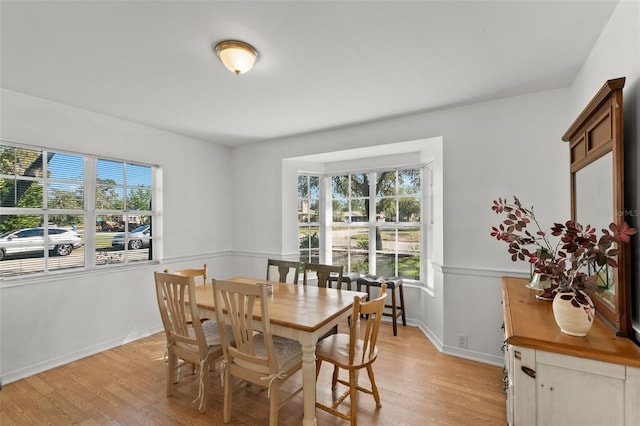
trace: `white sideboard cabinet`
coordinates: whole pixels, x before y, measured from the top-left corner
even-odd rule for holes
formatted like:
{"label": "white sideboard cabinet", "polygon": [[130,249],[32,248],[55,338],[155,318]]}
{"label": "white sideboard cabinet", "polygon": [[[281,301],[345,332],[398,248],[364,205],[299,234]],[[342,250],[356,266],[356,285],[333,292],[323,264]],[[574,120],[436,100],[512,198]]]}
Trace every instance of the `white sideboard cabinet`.
{"label": "white sideboard cabinet", "polygon": [[640,347],[627,338],[618,336],[597,318],[587,337],[573,337],[561,333],[553,317],[551,303],[537,300],[527,287],[525,279],[505,277],[502,284],[506,340],[505,352],[507,407],[508,424],[514,426],[543,425],[556,426],[640,426]]}

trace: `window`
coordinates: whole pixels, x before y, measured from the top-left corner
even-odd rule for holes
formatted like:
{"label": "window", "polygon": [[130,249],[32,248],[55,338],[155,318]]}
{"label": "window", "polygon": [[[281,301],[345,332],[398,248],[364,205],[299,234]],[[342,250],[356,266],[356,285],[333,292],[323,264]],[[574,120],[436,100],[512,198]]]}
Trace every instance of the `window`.
{"label": "window", "polygon": [[151,221],[154,213],[151,202],[154,166],[101,159],[82,155],[0,144],[0,194],[1,200],[0,223],[0,278],[5,278],[64,270],[86,270],[112,263],[128,263],[152,260]]}
{"label": "window", "polygon": [[151,208],[152,168],[149,166],[102,159],[97,159],[96,174],[96,196],[95,200],[96,222],[96,242],[95,246],[96,254],[95,261],[96,265],[111,263],[126,263],[147,260],[152,260],[152,243],[151,232],[152,212]]}
{"label": "window", "polygon": [[[381,276],[399,276],[412,280],[421,280],[422,224],[422,168],[383,170],[385,171],[337,175],[325,177],[304,175],[299,175],[299,219],[300,255],[302,261],[343,265],[346,271],[373,274]],[[324,192],[320,190],[320,179],[325,179],[330,189],[326,196],[326,204],[322,200]],[[305,206],[314,206],[313,214],[305,215]],[[312,178],[318,195],[310,196]],[[319,206],[327,205],[325,219],[322,211]],[[321,246],[327,249],[320,251]]]}

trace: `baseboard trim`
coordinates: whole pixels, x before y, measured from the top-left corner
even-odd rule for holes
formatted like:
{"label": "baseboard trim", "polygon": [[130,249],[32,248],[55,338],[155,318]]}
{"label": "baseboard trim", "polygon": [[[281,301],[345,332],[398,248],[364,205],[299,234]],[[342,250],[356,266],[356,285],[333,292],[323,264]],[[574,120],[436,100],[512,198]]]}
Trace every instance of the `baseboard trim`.
{"label": "baseboard trim", "polygon": [[483,363],[501,367],[505,365],[503,357],[496,356],[480,352],[473,351],[466,349],[453,346],[445,345],[441,352],[445,354]]}
{"label": "baseboard trim", "polygon": [[134,333],[130,333],[124,336],[93,346],[84,349],[80,351],[69,353],[12,372],[8,372],[2,376],[2,381],[4,385],[72,362],[131,342],[164,331],[163,327],[160,325],[144,330],[139,330]]}

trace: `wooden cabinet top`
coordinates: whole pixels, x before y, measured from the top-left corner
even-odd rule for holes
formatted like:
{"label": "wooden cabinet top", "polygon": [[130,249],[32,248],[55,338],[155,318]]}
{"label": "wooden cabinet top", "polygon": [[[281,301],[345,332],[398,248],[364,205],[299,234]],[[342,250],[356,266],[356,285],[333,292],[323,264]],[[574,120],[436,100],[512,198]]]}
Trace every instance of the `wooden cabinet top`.
{"label": "wooden cabinet top", "polygon": [[506,341],[512,345],[590,359],[640,368],[640,347],[628,338],[618,336],[597,317],[586,337],[576,337],[562,334],[554,319],[552,309],[552,302],[537,300],[531,290],[526,287],[527,279],[508,277],[503,277],[502,284]]}

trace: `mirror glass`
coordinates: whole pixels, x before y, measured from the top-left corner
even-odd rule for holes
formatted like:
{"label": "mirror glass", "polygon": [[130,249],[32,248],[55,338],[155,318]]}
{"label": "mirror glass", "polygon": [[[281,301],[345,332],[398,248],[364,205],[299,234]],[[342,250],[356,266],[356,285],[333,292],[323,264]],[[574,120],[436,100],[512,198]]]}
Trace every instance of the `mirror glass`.
{"label": "mirror glass", "polygon": [[[574,190],[575,220],[583,226],[588,224],[595,228],[599,234],[602,229],[608,228],[609,224],[614,220],[613,215],[613,152],[608,153],[579,170],[575,173]],[[615,275],[613,269],[606,266],[600,267],[593,267],[588,270],[590,275],[598,274],[597,286],[593,289],[610,307],[615,308]]]}

